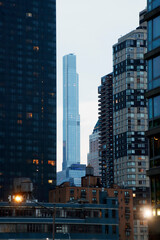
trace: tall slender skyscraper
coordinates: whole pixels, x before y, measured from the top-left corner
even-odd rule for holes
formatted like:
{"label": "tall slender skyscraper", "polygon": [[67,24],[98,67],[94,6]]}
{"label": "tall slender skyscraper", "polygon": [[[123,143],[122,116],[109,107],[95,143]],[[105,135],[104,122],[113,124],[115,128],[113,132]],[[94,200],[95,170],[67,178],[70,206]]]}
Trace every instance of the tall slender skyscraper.
{"label": "tall slender skyscraper", "polygon": [[79,104],[79,80],[78,75],[76,71],[76,57],[74,54],[70,54],[63,57],[63,160],[62,169],[65,170],[73,164],[80,163],[80,125]]}
{"label": "tall slender skyscraper", "polygon": [[12,194],[13,179],[19,177],[30,177],[34,185],[34,196],[40,200],[48,201],[48,193],[56,184],[56,0],[25,0],[21,1],[13,0],[0,1],[0,89],[0,200],[7,200],[8,194]]}

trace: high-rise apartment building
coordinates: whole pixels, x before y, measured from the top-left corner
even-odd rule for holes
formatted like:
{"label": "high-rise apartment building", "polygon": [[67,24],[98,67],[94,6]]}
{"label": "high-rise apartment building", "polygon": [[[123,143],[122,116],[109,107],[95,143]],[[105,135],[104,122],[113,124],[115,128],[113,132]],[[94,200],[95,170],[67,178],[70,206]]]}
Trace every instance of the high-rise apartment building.
{"label": "high-rise apartment building", "polygon": [[147,6],[147,14],[145,15],[145,19],[148,23],[148,40],[147,38],[148,46],[148,50],[145,56],[146,61],[147,59],[148,65],[148,90],[146,96],[148,99],[148,106],[149,112],[148,116],[149,120],[149,128],[146,134],[149,139],[149,170],[146,174],[150,177],[151,195],[151,204],[153,212],[153,216],[149,224],[149,239],[152,240],[156,239],[160,239],[160,227],[159,229],[160,223],[160,0],[149,0]]}
{"label": "high-rise apartment building", "polygon": [[89,152],[87,156],[87,161],[88,165],[91,165],[93,167],[94,171],[94,176],[98,176],[100,175],[99,171],[100,173],[99,166],[99,122],[98,120],[94,128],[92,133],[89,137]]}
{"label": "high-rise apartment building", "polygon": [[73,53],[68,55],[63,56],[63,159],[62,170],[65,170],[73,164],[79,164],[80,162],[80,125],[79,104],[79,80],[78,75],[76,71],[76,57]]}
{"label": "high-rise apartment building", "polygon": [[146,46],[147,30],[146,23],[144,20],[144,15],[147,11],[145,10],[140,13],[140,24],[138,28],[118,39],[118,43],[113,46],[113,70],[114,74],[113,81],[113,86],[114,112],[113,116],[114,140],[114,180],[115,184],[132,189],[134,194],[134,236],[135,240],[144,239],[148,239],[147,232],[147,223],[144,218],[143,214],[143,210],[149,203],[149,180],[146,176],[146,169],[148,169],[148,141],[144,134],[147,129],[148,121],[147,101],[144,97],[147,89],[147,70],[146,61],[143,59],[147,49]]}
{"label": "high-rise apartment building", "polygon": [[102,183],[103,188],[104,187],[111,187],[114,182],[113,158],[113,74],[111,73],[101,78],[101,85],[98,89],[99,97],[99,126],[99,157],[100,171]]}
{"label": "high-rise apartment building", "polygon": [[2,0],[0,3],[0,99],[0,200],[8,200],[8,194],[12,194],[13,188],[13,178],[26,177],[31,179],[34,185],[34,196],[40,200],[48,201],[48,191],[56,185],[56,1],[54,0],[25,0],[21,1],[13,0]]}

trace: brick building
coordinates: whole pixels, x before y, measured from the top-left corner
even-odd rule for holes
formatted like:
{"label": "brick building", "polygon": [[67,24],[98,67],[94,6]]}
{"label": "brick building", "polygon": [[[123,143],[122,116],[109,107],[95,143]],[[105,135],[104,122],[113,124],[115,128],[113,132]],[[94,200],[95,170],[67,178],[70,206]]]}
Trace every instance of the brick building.
{"label": "brick building", "polygon": [[105,198],[101,197],[105,194],[109,197],[117,197],[118,199],[119,224],[119,239],[122,240],[133,240],[133,195],[132,190],[126,189],[122,189],[116,185],[113,185],[113,187],[108,189],[106,188],[101,188],[101,182],[100,177],[98,177],[91,175],[85,175],[87,176],[81,178],[81,187],[78,187],[70,186],[69,182],[66,182],[58,186],[54,190],[50,191],[49,197],[49,201],[51,202],[58,203],[76,202],[83,203],[87,203],[92,204],[90,203],[98,204],[102,203],[103,199]]}

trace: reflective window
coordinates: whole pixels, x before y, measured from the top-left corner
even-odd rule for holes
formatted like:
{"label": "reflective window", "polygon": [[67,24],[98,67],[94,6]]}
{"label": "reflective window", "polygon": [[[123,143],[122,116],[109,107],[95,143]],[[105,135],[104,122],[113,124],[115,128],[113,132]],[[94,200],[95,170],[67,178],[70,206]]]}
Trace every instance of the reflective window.
{"label": "reflective window", "polygon": [[160,76],[160,56],[159,56],[153,59],[153,78],[156,78]]}
{"label": "reflective window", "polygon": [[154,39],[160,36],[160,16],[159,16],[153,19],[153,39]]}
{"label": "reflective window", "polygon": [[[151,158],[156,157],[160,156],[160,135],[157,135],[153,137],[150,139],[150,158],[153,159]],[[160,160],[156,159],[152,160],[151,159],[150,166],[152,167],[157,166],[155,167],[160,166]]]}

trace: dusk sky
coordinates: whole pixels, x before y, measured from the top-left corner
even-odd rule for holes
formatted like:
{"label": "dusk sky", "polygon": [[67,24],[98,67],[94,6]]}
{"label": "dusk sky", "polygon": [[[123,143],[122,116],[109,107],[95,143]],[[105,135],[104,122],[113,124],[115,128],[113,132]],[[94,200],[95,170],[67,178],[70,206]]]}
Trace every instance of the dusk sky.
{"label": "dusk sky", "polygon": [[101,81],[101,77],[111,72],[112,72],[112,46],[117,42],[120,37],[135,29],[139,24],[139,12],[146,8],[147,0],[80,0],[57,0],[57,102],[57,168],[58,172],[62,167],[62,135],[63,131],[62,127],[63,113],[62,115],[63,103],[62,85],[63,81],[62,76],[62,57],[67,54],[74,53],[77,57],[77,72],[79,75],[79,93],[80,97],[79,101],[80,105],[81,131],[81,163],[87,163],[87,154],[89,150],[89,137],[98,119],[98,87]]}

